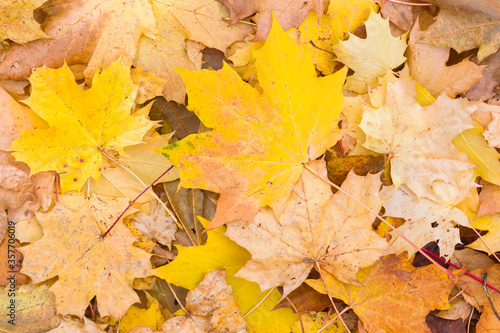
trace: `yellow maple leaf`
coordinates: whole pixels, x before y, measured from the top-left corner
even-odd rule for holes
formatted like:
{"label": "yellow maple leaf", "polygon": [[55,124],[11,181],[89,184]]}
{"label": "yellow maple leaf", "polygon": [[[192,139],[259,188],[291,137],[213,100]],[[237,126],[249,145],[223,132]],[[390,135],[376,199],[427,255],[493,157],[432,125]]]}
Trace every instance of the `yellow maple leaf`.
{"label": "yellow maple leaf", "polygon": [[227,64],[218,72],[204,70],[195,72],[178,70],[188,88],[189,108],[195,112],[204,124],[214,130],[203,134],[193,135],[160,150],[175,165],[180,166],[181,186],[191,188],[196,187],[221,193],[216,214],[211,229],[228,221],[239,219],[250,220],[260,207],[271,205],[277,214],[283,211],[290,190],[304,168],[303,164],[315,159],[337,142],[340,137],[336,120],[342,108],[343,98],[341,90],[346,71],[342,71],[330,76],[318,78],[309,53],[303,51],[303,47],[291,41],[275,20],[270,35],[264,46],[254,53],[260,84],[264,91],[263,95],[247,84]]}
{"label": "yellow maple leaf", "polygon": [[[307,47],[312,48],[313,60],[318,70],[325,74],[331,74],[335,67],[335,56],[330,52],[334,52],[332,46],[340,40],[344,40],[349,37],[349,33],[354,33],[355,29],[364,24],[364,20],[368,19],[372,8],[376,10],[377,6],[372,0],[332,0],[329,4],[327,14],[319,17],[313,12],[309,13],[298,29],[298,32],[302,41]],[[310,41],[315,45],[323,50],[314,48]]]}
{"label": "yellow maple leaf", "polygon": [[[248,225],[245,221],[235,221],[228,223],[225,235],[250,252],[252,257],[235,276],[257,282],[263,291],[281,285],[285,296],[295,289],[306,279],[312,268],[323,269],[334,275],[344,282],[357,283],[356,274],[359,268],[369,266],[385,253],[387,246],[386,240],[378,236],[372,229],[373,215],[340,191],[333,195],[329,184],[307,170],[303,172],[301,178],[297,181],[283,214],[277,215],[267,207],[261,210]],[[371,209],[378,212],[385,200],[378,195],[381,184],[380,173],[364,177],[356,176],[352,171],[342,185],[344,190],[362,201]],[[309,164],[317,173],[326,177],[326,166],[324,161],[314,161]]]}
{"label": "yellow maple leaf", "polygon": [[13,155],[19,160],[26,162],[30,166],[32,174],[41,171],[55,170],[61,174],[62,191],[79,190],[89,177],[98,180],[102,164],[102,153],[109,149],[125,155],[124,147],[140,143],[144,135],[154,123],[141,116],[133,117],[130,113],[136,94],[136,89],[131,81],[129,69],[120,59],[94,77],[92,88],[85,90],[80,88],[75,81],[72,73],[67,65],[59,69],[40,68],[34,71],[30,79],[33,91],[30,98],[24,102],[38,115],[46,121],[50,128],[24,131],[21,137],[14,141],[9,149],[14,151]]}
{"label": "yellow maple leaf", "polygon": [[378,82],[378,77],[383,76],[394,68],[402,64],[406,59],[403,54],[407,46],[406,41],[406,35],[399,37],[392,37],[389,25],[389,20],[385,20],[378,14],[372,11],[371,15],[365,23],[367,32],[367,39],[362,39],[350,33],[350,39],[346,41],[341,41],[332,48],[337,56],[337,61],[342,62],[350,68],[355,71],[354,75],[347,78],[346,89],[354,91],[361,94],[367,92],[369,86],[376,86]]}
{"label": "yellow maple leaf", "polygon": [[128,204],[128,200],[124,198],[95,202],[87,197],[74,211],[58,203],[53,209],[46,213],[37,213],[38,220],[43,227],[44,235],[40,240],[21,248],[24,258],[22,271],[33,279],[33,283],[38,283],[59,275],[59,280],[50,289],[56,296],[56,311],[63,315],[72,314],[82,317],[91,299],[97,295],[100,314],[104,316],[110,315],[119,320],[126,312],[129,306],[140,300],[131,285],[134,278],[146,277],[151,266],[149,254],[133,246],[136,239],[122,223],[117,223],[108,235],[102,239],[101,235],[111,226],[114,217],[119,215]]}

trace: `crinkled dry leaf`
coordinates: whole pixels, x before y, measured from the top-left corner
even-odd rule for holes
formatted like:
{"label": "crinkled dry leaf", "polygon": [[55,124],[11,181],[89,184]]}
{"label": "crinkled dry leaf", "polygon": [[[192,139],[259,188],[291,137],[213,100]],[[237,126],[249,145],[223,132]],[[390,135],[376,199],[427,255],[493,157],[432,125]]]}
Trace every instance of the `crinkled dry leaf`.
{"label": "crinkled dry leaf", "polygon": [[246,332],[246,324],[242,316],[239,308],[233,296],[232,288],[227,284],[224,270],[215,270],[206,274],[202,282],[194,289],[189,292],[186,301],[186,309],[190,312],[186,315],[169,319],[162,326],[163,332],[201,333],[210,332],[230,332],[241,333]]}
{"label": "crinkled dry leaf", "polygon": [[[419,6],[409,5],[405,3],[396,3],[383,0],[373,0],[381,7],[380,11],[383,18],[388,19],[401,31],[404,32],[409,31],[413,26],[419,15],[426,8],[423,6]],[[415,1],[406,1],[411,3]]]}
{"label": "crinkled dry leaf", "polygon": [[181,186],[189,188],[195,187],[221,193],[216,215],[210,227],[214,228],[226,222],[238,219],[250,220],[261,207],[270,205],[278,215],[283,211],[290,190],[304,168],[303,164],[315,159],[336,143],[341,135],[336,122],[342,106],[341,86],[344,79],[345,71],[321,78],[316,77],[315,69],[309,54],[303,52],[303,47],[294,43],[282,30],[277,20],[264,47],[254,53],[259,74],[259,82],[265,91],[262,95],[246,83],[226,64],[222,70],[190,72],[178,70],[186,81],[190,98],[189,106],[200,118],[203,123],[214,130],[194,136],[190,136],[160,150],[174,165],[180,166]]}
{"label": "crinkled dry leaf", "polygon": [[302,1],[300,0],[221,0],[229,9],[231,13],[231,23],[234,24],[241,20],[254,14],[259,13],[257,21],[257,30],[255,40],[262,40],[267,38],[271,28],[273,19],[272,14],[276,17],[283,29],[286,30],[292,27],[298,27],[310,11],[314,11],[319,18],[324,12],[327,1],[323,0]]}
{"label": "crinkled dry leaf", "polygon": [[420,30],[420,25],[417,21],[410,33],[409,46],[407,53],[408,63],[412,77],[429,91],[433,96],[437,96],[444,91],[450,98],[454,98],[457,94],[465,92],[479,80],[484,66],[479,66],[466,59],[459,63],[449,66],[445,66],[449,56],[450,48],[421,43],[419,39],[424,35],[425,31]]}
{"label": "crinkled dry leaf", "polygon": [[34,211],[38,210],[40,207],[44,210],[48,209],[52,201],[52,193],[54,181],[54,174],[51,172],[42,172],[29,176],[29,168],[23,162],[13,162],[10,154],[0,150],[0,212],[8,208],[8,218],[16,222],[22,219],[31,219]]}
{"label": "crinkled dry leaf", "polygon": [[497,52],[484,59],[480,64],[482,65],[486,65],[482,73],[482,77],[466,92],[466,97],[472,100],[479,100],[483,101],[487,100],[491,98],[495,95],[495,91],[500,83],[500,51]]}
{"label": "crinkled dry leaf", "polygon": [[135,227],[143,234],[153,241],[171,247],[171,243],[175,238],[175,233],[177,229],[177,226],[172,217],[168,215],[164,207],[156,200],[150,202],[149,214],[147,214],[140,212],[135,216],[131,220]]}
{"label": "crinkled dry leaf", "polygon": [[457,2],[453,0],[429,0],[441,9],[440,10],[436,20],[428,29],[423,37],[422,42],[437,45],[443,47],[453,47],[458,53],[478,47],[479,47],[478,56],[480,61],[481,60],[497,51],[500,45],[500,0],[482,0]]}
{"label": "crinkled dry leaf", "polygon": [[[483,284],[464,274],[459,280],[458,285],[477,302],[477,304],[483,307],[483,310],[479,321],[476,325],[477,332],[496,332],[500,326],[500,321],[495,314],[489,300],[488,299],[484,290]],[[496,264],[487,269],[476,269],[470,272],[474,275],[481,278],[483,273],[487,273],[487,283],[498,288],[500,281],[500,264]],[[489,289],[489,293],[496,310],[500,309],[500,294],[492,289]]]}
{"label": "crinkled dry leaf", "polygon": [[[259,283],[263,291],[283,284],[285,296],[299,286],[307,277],[312,268],[320,268],[329,272],[343,281],[357,284],[356,273],[360,267],[365,267],[375,262],[387,249],[387,242],[372,230],[373,215],[364,208],[341,192],[332,195],[329,184],[306,169],[295,185],[284,212],[277,219],[271,209],[265,208],[259,212],[249,224],[243,221],[228,222],[227,236],[251,253],[252,257],[235,276]],[[363,201],[373,211],[378,212],[385,200],[380,198],[379,191],[381,185],[380,174],[358,177],[351,172],[342,185],[343,189],[359,200]],[[326,177],[325,163],[321,161],[314,161],[309,164],[319,174]]]}
{"label": "crinkled dry leaf", "polygon": [[124,1],[120,0],[76,0],[72,1],[60,0],[54,0],[45,3],[40,9],[48,15],[42,26],[43,30],[50,38],[33,41],[23,45],[14,45],[9,48],[5,58],[0,65],[0,78],[5,79],[23,80],[30,76],[32,68],[46,66],[53,68],[61,67],[65,62],[69,65],[82,64],[87,65],[84,72],[86,78],[92,78],[95,72],[100,68],[108,66],[114,61],[121,57],[127,65],[131,64],[135,56],[140,36],[144,34],[151,38],[156,38],[157,34],[155,19],[151,3],[147,0]]}

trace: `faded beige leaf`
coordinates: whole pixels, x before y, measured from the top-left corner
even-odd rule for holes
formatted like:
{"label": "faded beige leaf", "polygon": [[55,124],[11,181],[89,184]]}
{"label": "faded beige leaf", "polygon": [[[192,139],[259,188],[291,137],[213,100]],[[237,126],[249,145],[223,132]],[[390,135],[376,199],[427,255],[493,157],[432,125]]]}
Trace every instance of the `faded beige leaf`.
{"label": "faded beige leaf", "polygon": [[[364,208],[341,192],[332,195],[330,187],[326,182],[305,169],[295,186],[284,211],[277,219],[270,208],[263,208],[248,225],[245,221],[235,221],[227,224],[228,228],[225,235],[249,251],[253,256],[235,276],[257,282],[263,291],[283,284],[285,296],[299,286],[307,277],[312,268],[320,268],[329,272],[343,281],[357,284],[356,273],[359,268],[369,266],[386,252],[387,242],[372,231],[373,215]],[[384,202],[378,194],[381,184],[379,174],[360,177],[351,172],[341,186],[344,190],[363,202],[372,210],[378,212]],[[325,161],[314,161],[309,165],[319,174],[326,178]]]}
{"label": "faded beige leaf", "polygon": [[466,154],[458,150],[452,143],[453,138],[463,131],[475,127],[469,115],[476,109],[475,103],[463,98],[459,99],[451,99],[445,95],[441,94],[436,101],[425,107],[421,107],[416,99],[417,93],[415,82],[410,79],[406,71],[402,71],[399,81],[387,83],[387,91],[384,105],[378,109],[363,105],[364,111],[360,127],[366,135],[366,141],[361,145],[377,153],[385,154],[389,157],[391,165],[391,178],[396,187],[405,184],[418,198],[425,197],[435,201],[439,201],[439,196],[432,187],[434,182],[438,180],[457,187],[463,178],[470,176],[470,171],[476,166],[470,162]]}
{"label": "faded beige leaf", "polygon": [[348,77],[345,87],[347,89],[361,94],[367,92],[369,87],[375,87],[378,82],[378,77],[383,76],[394,68],[400,66],[406,59],[403,54],[407,46],[406,41],[406,35],[399,37],[392,37],[389,25],[389,21],[384,19],[378,14],[373,11],[365,23],[367,34],[367,39],[361,39],[350,32],[348,41],[340,41],[332,48],[337,56],[336,60],[343,63],[354,71],[354,75]]}

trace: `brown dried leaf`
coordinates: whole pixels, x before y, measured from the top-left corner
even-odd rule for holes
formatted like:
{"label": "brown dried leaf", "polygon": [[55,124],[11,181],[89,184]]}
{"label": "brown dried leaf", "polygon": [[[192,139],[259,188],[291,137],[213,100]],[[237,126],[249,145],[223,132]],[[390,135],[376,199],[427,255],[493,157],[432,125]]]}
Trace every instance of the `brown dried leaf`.
{"label": "brown dried leaf", "polygon": [[285,31],[293,26],[298,28],[300,24],[311,10],[315,11],[319,19],[324,12],[327,1],[323,0],[313,0],[309,1],[295,0],[220,0],[227,6],[231,12],[231,23],[234,24],[240,20],[256,13],[260,13],[257,20],[257,29],[255,41],[258,41],[266,39],[271,28],[272,22],[272,12],[276,17]]}

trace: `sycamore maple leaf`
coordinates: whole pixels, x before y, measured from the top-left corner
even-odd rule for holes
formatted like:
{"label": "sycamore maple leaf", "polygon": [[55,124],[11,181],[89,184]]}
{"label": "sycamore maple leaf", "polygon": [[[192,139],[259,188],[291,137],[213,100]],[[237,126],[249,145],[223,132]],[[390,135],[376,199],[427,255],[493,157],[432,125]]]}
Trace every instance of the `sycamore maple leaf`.
{"label": "sycamore maple leaf", "polygon": [[406,59],[403,55],[407,46],[406,41],[406,35],[398,37],[392,37],[389,25],[389,20],[383,19],[380,15],[372,11],[371,15],[365,23],[367,34],[367,39],[362,39],[350,33],[350,38],[346,41],[341,41],[332,48],[337,56],[336,60],[343,63],[356,72],[353,75],[347,78],[346,89],[361,93],[367,92],[369,86],[376,86],[378,82],[378,77],[383,76],[403,63]]}
{"label": "sycamore maple leaf", "polygon": [[131,116],[130,111],[135,100],[136,90],[131,81],[129,69],[120,59],[94,77],[92,88],[85,90],[78,86],[68,66],[57,69],[40,68],[36,70],[30,78],[33,91],[30,98],[24,102],[30,106],[37,115],[47,121],[49,128],[24,131],[21,137],[14,141],[9,149],[14,151],[13,156],[29,164],[32,174],[41,171],[55,170],[61,174],[62,191],[79,190],[89,177],[98,180],[102,164],[102,151],[111,150],[124,154],[124,147],[140,143],[144,135],[154,123],[141,116]]}
{"label": "sycamore maple leaf", "polygon": [[424,42],[444,47],[448,46],[454,48],[458,53],[478,47],[479,47],[478,56],[479,60],[481,60],[497,51],[500,46],[500,0],[485,0],[467,1],[441,0],[431,0],[430,2],[441,8],[435,22],[427,30],[422,40]]}
{"label": "sycamore maple leaf", "polygon": [[40,38],[47,38],[48,36],[40,29],[40,25],[33,19],[33,11],[44,3],[47,0],[3,0],[0,4],[0,11],[2,15],[0,18],[0,40],[8,39],[21,44]]}
{"label": "sycamore maple leaf", "polygon": [[217,72],[207,70],[194,72],[178,70],[188,86],[189,106],[198,116],[204,124],[215,130],[202,134],[192,135],[160,151],[174,164],[181,167],[180,175],[182,187],[207,189],[221,194],[216,215],[210,228],[219,226],[228,221],[239,219],[250,220],[260,207],[270,205],[278,215],[282,211],[290,191],[304,168],[303,164],[315,159],[340,138],[336,120],[341,110],[343,102],[341,90],[345,75],[345,70],[329,76],[318,78],[309,53],[289,39],[276,21],[265,45],[254,53],[260,84],[264,91],[263,95],[247,84],[227,65]]}
{"label": "sycamore maple leaf", "polygon": [[[356,273],[359,268],[369,266],[386,252],[387,242],[372,231],[373,215],[364,208],[341,192],[333,195],[327,183],[309,171],[304,171],[295,186],[283,214],[277,220],[271,208],[263,208],[248,225],[245,221],[234,221],[227,224],[228,228],[226,235],[251,253],[252,257],[235,276],[259,283],[262,291],[283,284],[285,295],[297,288],[307,277],[313,267],[324,269],[343,281],[357,284]],[[351,172],[341,186],[344,190],[365,203],[372,210],[378,212],[384,201],[378,194],[381,185],[380,174],[360,177]],[[314,161],[309,163],[317,173],[326,177],[325,161]]]}
{"label": "sycamore maple leaf", "polygon": [[128,199],[122,198],[95,201],[88,197],[74,211],[58,203],[47,213],[37,213],[37,218],[43,228],[44,234],[40,240],[21,248],[24,258],[22,272],[31,277],[35,284],[56,276],[60,278],[50,289],[56,296],[56,303],[57,312],[64,315],[73,314],[82,317],[92,297],[97,296],[101,316],[111,315],[118,320],[124,315],[131,304],[140,301],[131,285],[134,278],[145,277],[149,275],[148,271],[151,267],[149,254],[133,246],[135,239],[127,228],[121,223],[116,224],[109,234],[102,239],[101,235],[113,224],[113,218],[119,215],[128,204]]}
{"label": "sycamore maple leaf", "polygon": [[[402,255],[398,257],[391,255],[383,258],[373,266],[360,269],[357,275],[362,286],[345,284],[330,274],[326,274],[326,286],[331,297],[341,299],[356,313],[368,332],[378,333],[395,332],[432,332],[426,324],[426,317],[430,310],[445,308],[448,304],[448,295],[458,279],[455,275],[450,278],[433,265],[419,268],[413,267],[412,263],[406,260],[406,256]],[[326,293],[325,287],[322,280],[305,280],[308,284],[320,292]]]}
{"label": "sycamore maple leaf", "polygon": [[426,197],[433,200],[440,201],[432,186],[433,182],[437,180],[459,187],[460,180],[468,175],[470,170],[474,168],[466,154],[458,150],[452,143],[452,139],[461,132],[474,127],[470,115],[476,108],[475,104],[465,99],[451,99],[444,94],[440,95],[436,101],[425,107],[421,107],[416,99],[417,93],[414,81],[410,80],[407,71],[403,71],[400,79],[393,83],[388,83],[385,98],[385,104],[377,109],[364,105],[364,111],[360,127],[366,135],[366,140],[362,146],[378,153],[386,154],[390,158],[392,182],[397,187],[404,183],[418,197]]}

